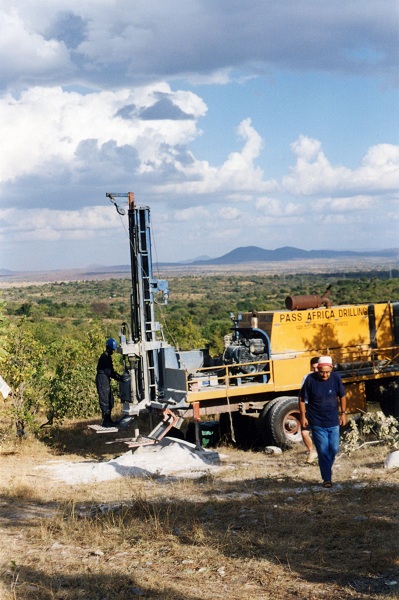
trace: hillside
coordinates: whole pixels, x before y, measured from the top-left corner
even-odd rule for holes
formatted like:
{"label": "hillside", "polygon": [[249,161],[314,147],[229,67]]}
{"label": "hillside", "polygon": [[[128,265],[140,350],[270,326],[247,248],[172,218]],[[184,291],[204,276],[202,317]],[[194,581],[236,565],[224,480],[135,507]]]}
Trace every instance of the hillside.
{"label": "hillside", "polygon": [[[157,262],[153,267],[158,276],[209,275],[232,273],[274,274],[303,273],[363,273],[387,271],[396,278],[399,265],[399,248],[365,252],[322,250],[304,250],[288,246],[272,250],[268,250],[254,246],[237,248],[226,254],[216,258],[203,257],[191,261],[183,260],[179,262]],[[26,284],[60,281],[73,281],[130,278],[131,270],[130,265],[92,265],[85,268],[33,271],[13,271],[6,269],[0,269],[0,287],[26,282]]]}
{"label": "hillside", "polygon": [[293,260],[335,259],[350,258],[383,257],[385,258],[390,257],[395,259],[399,259],[399,248],[376,251],[371,251],[357,252],[353,251],[313,250],[308,251],[293,247],[287,246],[271,250],[264,249],[256,246],[248,246],[246,247],[239,247],[224,255],[213,259],[199,260],[195,260],[190,264],[197,265],[236,264],[246,262],[271,262]]}

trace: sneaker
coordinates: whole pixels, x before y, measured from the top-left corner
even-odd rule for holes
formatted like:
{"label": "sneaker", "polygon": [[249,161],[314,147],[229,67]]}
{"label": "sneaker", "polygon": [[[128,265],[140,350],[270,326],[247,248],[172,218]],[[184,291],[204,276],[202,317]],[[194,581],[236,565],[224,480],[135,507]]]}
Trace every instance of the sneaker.
{"label": "sneaker", "polygon": [[318,455],[316,450],[311,450],[313,451],[310,451],[306,462],[310,464],[316,462],[318,459]]}

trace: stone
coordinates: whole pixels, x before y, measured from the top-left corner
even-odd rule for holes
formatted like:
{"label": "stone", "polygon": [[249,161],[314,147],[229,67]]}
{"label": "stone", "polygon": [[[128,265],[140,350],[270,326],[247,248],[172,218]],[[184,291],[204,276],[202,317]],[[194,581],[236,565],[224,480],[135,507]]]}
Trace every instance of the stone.
{"label": "stone", "polygon": [[282,449],[276,446],[268,446],[264,448],[264,453],[267,454],[282,454]]}
{"label": "stone", "polygon": [[385,460],[384,465],[384,467],[388,469],[393,468],[398,468],[399,466],[399,450],[393,452],[389,454]]}

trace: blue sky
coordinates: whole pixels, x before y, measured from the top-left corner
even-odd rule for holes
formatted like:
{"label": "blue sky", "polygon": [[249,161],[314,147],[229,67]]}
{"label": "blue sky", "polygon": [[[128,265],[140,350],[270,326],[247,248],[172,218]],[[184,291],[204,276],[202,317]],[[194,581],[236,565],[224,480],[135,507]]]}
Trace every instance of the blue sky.
{"label": "blue sky", "polygon": [[202,255],[219,256],[237,247],[255,245],[270,249],[291,245],[306,249],[378,249],[398,247],[399,201],[399,6],[396,0],[364,0],[360,8],[356,0],[154,0],[3,0],[0,7],[0,140],[0,269],[35,270],[121,264],[129,261],[126,224],[106,198],[106,192],[135,192],[137,204],[150,205],[157,261],[182,261]]}

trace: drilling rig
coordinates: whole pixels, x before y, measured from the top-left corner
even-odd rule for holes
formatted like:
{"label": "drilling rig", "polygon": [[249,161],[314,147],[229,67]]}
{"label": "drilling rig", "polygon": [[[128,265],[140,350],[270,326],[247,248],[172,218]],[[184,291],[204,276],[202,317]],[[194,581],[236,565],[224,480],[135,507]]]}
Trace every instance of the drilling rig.
{"label": "drilling rig", "polygon": [[[120,425],[134,425],[134,437],[126,442],[130,447],[156,443],[174,427],[179,428],[185,418],[193,419],[196,424],[196,446],[199,442],[198,426],[201,418],[218,415],[221,429],[226,430],[240,429],[243,419],[256,418],[256,430],[264,444],[288,445],[301,441],[298,395],[303,378],[309,371],[310,358],[329,353],[345,385],[348,411],[353,414],[380,409],[399,418],[399,302],[334,306],[329,299],[330,287],[320,296],[287,296],[284,310],[231,314],[232,333],[225,338],[225,350],[221,357],[211,358],[206,349],[179,351],[165,341],[161,326],[155,319],[155,294],[162,294],[164,304],[168,302],[168,281],[154,278],[152,263],[150,210],[148,206],[136,206],[133,192],[123,194],[106,193],[118,212],[125,213],[118,203],[120,198],[127,199],[131,269],[130,322],[121,323],[118,352],[123,356],[125,370],[119,389],[123,407]],[[137,423],[141,414],[158,415],[158,422],[148,436],[141,436]]]}
{"label": "drilling rig", "polygon": [[[120,396],[123,403],[122,415],[117,428],[124,428],[128,425],[135,424],[134,437],[129,445],[143,445],[153,443],[159,440],[173,427],[181,423],[180,411],[188,408],[184,395],[173,388],[174,382],[170,382],[168,376],[168,364],[176,360],[176,350],[164,340],[161,325],[155,320],[154,297],[158,292],[162,294],[164,304],[167,304],[169,293],[167,281],[154,278],[152,263],[150,213],[149,206],[136,206],[133,192],[126,193],[106,193],[120,215],[125,215],[125,210],[118,205],[119,198],[126,198],[128,203],[128,217],[131,271],[130,322],[123,322],[120,327],[118,352],[122,354],[125,368],[120,385]],[[143,413],[158,414],[162,415],[162,419],[147,437],[141,436],[137,424],[137,417]],[[97,432],[104,429],[97,427]]]}

